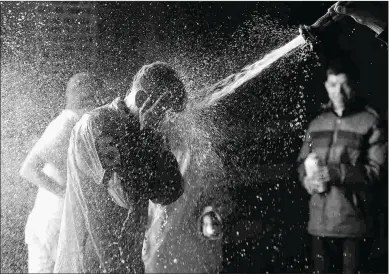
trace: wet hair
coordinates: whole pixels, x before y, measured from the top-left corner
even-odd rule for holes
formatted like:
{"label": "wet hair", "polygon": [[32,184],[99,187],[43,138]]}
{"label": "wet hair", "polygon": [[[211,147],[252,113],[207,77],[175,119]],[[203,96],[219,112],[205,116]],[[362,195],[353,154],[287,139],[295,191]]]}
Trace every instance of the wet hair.
{"label": "wet hair", "polygon": [[[140,69],[134,77],[133,82],[132,89],[128,92],[126,96],[131,92],[137,93],[140,91],[142,91],[149,97],[157,98],[166,92],[171,92],[171,103],[170,108],[177,112],[182,111],[185,107],[187,99],[187,95],[185,87],[178,74],[172,67],[167,64],[163,62],[158,61],[144,66]],[[141,102],[136,103],[137,107],[140,107],[147,98],[142,98]]]}
{"label": "wet hair", "polygon": [[348,79],[352,80],[354,83],[358,81],[359,81],[360,74],[359,76],[359,70],[357,66],[348,54],[344,53],[336,57],[329,59],[326,64],[326,68],[327,76],[333,74],[331,75],[335,75],[343,73],[347,75]]}
{"label": "wet hair", "polygon": [[90,106],[90,102],[91,96],[94,97],[100,87],[100,83],[98,79],[94,74],[86,72],[81,72],[83,73],[78,73],[72,76],[69,80],[67,84],[66,91],[66,109],[82,109],[86,107]]}

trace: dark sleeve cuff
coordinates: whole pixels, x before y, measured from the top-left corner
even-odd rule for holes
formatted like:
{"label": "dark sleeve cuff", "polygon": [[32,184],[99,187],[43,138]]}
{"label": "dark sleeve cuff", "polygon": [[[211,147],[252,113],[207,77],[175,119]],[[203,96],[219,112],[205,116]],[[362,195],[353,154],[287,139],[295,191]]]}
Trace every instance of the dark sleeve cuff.
{"label": "dark sleeve cuff", "polygon": [[376,39],[377,38],[382,41],[386,43],[387,45],[388,39],[388,26],[386,26],[384,30],[384,31],[379,34],[376,35]]}
{"label": "dark sleeve cuff", "polygon": [[339,165],[332,164],[328,165],[328,170],[331,182],[336,184],[341,182],[341,170],[340,165]]}

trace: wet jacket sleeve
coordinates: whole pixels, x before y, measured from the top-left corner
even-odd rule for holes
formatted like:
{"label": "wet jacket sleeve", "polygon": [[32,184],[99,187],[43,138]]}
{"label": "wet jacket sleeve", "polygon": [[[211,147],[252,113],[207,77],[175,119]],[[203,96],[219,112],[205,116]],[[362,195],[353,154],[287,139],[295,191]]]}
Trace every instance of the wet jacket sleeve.
{"label": "wet jacket sleeve", "polygon": [[376,38],[387,44],[388,42],[388,26],[386,26],[386,27],[383,32],[382,32],[378,35],[376,35]]}
{"label": "wet jacket sleeve", "polygon": [[304,166],[304,162],[310,152],[311,152],[310,143],[311,145],[310,130],[308,127],[308,129],[306,132],[303,144],[300,150],[297,161],[297,169],[299,176],[300,183],[301,182],[303,182],[304,178],[306,175],[305,167]]}
{"label": "wet jacket sleeve", "polygon": [[381,179],[383,166],[385,162],[387,147],[387,140],[384,132],[377,122],[371,129],[367,136],[367,144],[364,152],[365,158],[355,165],[343,163],[330,165],[328,166],[331,180],[333,182],[342,184],[367,185],[371,185],[377,182]]}
{"label": "wet jacket sleeve", "polygon": [[184,191],[184,183],[183,178],[180,172],[178,163],[173,153],[167,150],[163,150],[160,154],[157,160],[157,180],[153,187],[151,197],[152,202],[160,204],[165,205],[172,203],[178,199],[182,195]]}

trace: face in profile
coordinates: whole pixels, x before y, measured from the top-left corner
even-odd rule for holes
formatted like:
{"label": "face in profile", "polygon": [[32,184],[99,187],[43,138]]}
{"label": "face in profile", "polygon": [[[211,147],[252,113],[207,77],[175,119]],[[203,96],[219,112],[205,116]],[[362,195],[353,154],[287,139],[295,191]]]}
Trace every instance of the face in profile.
{"label": "face in profile", "polygon": [[337,108],[342,108],[342,109],[346,106],[348,102],[352,100],[354,96],[354,91],[348,78],[347,74],[343,73],[337,74],[329,74],[325,83],[325,87],[327,91],[329,98],[336,109]]}

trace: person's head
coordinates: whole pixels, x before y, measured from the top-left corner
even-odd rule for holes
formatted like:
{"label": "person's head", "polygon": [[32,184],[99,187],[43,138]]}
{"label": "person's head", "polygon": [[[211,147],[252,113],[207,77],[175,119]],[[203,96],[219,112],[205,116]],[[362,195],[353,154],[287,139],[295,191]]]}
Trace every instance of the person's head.
{"label": "person's head", "polygon": [[327,78],[325,82],[325,86],[330,100],[334,108],[341,110],[345,109],[354,99],[356,95],[355,92],[356,92],[355,88],[356,84],[359,79],[359,73],[358,69],[354,63],[348,56],[343,56],[336,58],[332,59],[327,63],[326,70]]}
{"label": "person's head", "polygon": [[98,78],[93,74],[84,72],[82,73],[77,73],[71,77],[67,84],[66,91],[66,108],[75,110],[88,109],[92,108],[97,107],[97,98],[98,92],[101,87]]}
{"label": "person's head", "polygon": [[167,64],[162,62],[155,62],[144,66],[136,73],[136,74],[133,80],[132,86],[126,95],[126,103],[132,110],[139,114],[141,120],[153,120],[152,124],[157,125],[163,120],[167,111],[180,112],[185,109],[187,100],[187,95],[184,84],[180,79],[178,73],[171,67]]}

